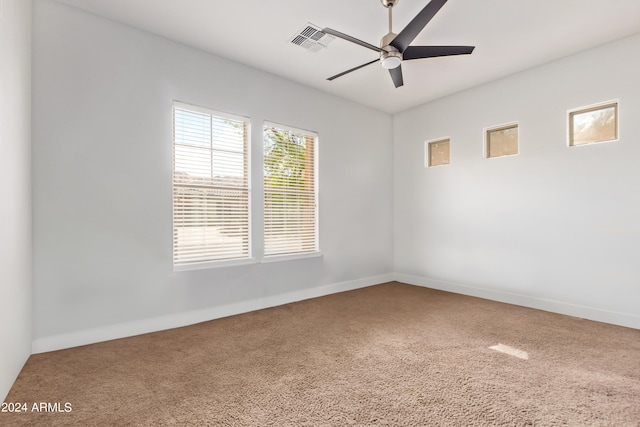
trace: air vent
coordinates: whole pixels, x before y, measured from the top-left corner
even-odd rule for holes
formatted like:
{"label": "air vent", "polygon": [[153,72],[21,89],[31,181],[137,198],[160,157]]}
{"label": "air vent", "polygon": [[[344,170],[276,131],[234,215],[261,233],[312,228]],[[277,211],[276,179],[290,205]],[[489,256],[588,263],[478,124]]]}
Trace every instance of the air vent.
{"label": "air vent", "polygon": [[293,44],[300,46],[311,52],[317,52],[326,47],[335,37],[325,33],[318,27],[312,24],[308,23],[289,40]]}

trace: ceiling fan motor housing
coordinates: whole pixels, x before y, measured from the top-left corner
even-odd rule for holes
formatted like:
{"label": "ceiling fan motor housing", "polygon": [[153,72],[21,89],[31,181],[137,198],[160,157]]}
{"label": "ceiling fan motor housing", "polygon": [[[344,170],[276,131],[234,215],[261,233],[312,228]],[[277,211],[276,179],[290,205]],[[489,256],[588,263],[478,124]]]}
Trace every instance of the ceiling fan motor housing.
{"label": "ceiling fan motor housing", "polygon": [[381,38],[380,43],[380,45],[381,49],[385,50],[392,49],[396,51],[398,50],[392,46],[390,46],[390,43],[394,40],[397,35],[396,33],[390,32]]}
{"label": "ceiling fan motor housing", "polygon": [[390,45],[391,41],[396,37],[396,33],[391,32],[382,37],[380,42],[380,46],[382,50],[380,57],[381,63],[383,67],[387,69],[391,69],[395,68],[399,66],[402,60],[402,53],[400,52],[394,47]]}
{"label": "ceiling fan motor housing", "polygon": [[380,50],[381,48],[380,57],[381,65],[385,68],[390,70],[399,67],[402,61],[402,53],[395,47],[390,45],[397,35],[398,34],[393,33],[392,26],[392,8],[396,5],[399,0],[381,0],[382,4],[388,9],[389,25],[389,33],[382,37],[380,44]]}

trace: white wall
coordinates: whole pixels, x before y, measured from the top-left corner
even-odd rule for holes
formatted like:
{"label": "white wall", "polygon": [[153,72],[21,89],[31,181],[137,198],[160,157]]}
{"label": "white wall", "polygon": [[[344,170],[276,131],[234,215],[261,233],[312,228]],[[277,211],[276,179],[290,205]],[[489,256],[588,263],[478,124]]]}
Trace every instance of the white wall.
{"label": "white wall", "polygon": [[31,239],[31,43],[31,1],[19,0],[4,0],[0,20],[0,201],[0,320],[0,402],[4,399],[31,352],[32,328]]}
{"label": "white wall", "polygon": [[[395,268],[401,280],[640,328],[640,264],[637,257],[640,240],[640,169],[638,161],[640,157],[640,35],[573,56],[397,114],[394,118],[394,170]],[[566,116],[569,109],[613,99],[620,100],[620,141],[611,143],[569,148],[566,141]],[[520,153],[516,156],[484,160],[483,155],[483,127],[519,121]],[[452,165],[424,169],[423,141],[444,136],[451,137]]]}
{"label": "white wall", "polygon": [[[305,291],[347,282],[347,286],[363,286],[389,277],[393,270],[392,201],[391,116],[320,92],[265,73],[48,0],[34,2],[33,122],[35,351],[152,330],[211,315],[213,309],[258,299],[278,302],[276,295],[311,295]],[[172,210],[171,187],[172,101],[177,100],[251,118],[253,127],[252,156],[260,161],[262,136],[260,130],[263,119],[319,132],[320,214],[320,242],[323,258],[172,273]],[[253,214],[257,220],[261,211],[260,162],[253,169]]]}

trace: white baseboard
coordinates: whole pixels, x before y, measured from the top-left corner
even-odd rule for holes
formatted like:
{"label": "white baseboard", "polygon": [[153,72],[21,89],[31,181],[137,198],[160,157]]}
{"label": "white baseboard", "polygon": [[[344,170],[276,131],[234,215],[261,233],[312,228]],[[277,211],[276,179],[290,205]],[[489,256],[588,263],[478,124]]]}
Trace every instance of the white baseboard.
{"label": "white baseboard", "polygon": [[395,280],[392,273],[384,275],[376,276],[307,289],[211,308],[180,313],[136,321],[83,330],[52,336],[35,339],[32,344],[32,353],[36,354],[80,346],[175,328],[276,306],[379,284]]}
{"label": "white baseboard", "polygon": [[614,312],[585,306],[465,285],[400,273],[391,273],[383,275],[354,280],[240,302],[232,304],[136,321],[77,331],[69,333],[35,339],[32,344],[32,353],[36,354],[80,346],[175,328],[290,303],[366,287],[393,281],[492,300],[622,326],[640,329],[640,316],[626,313]]}
{"label": "white baseboard", "polygon": [[407,284],[419,286],[466,295],[522,306],[591,320],[632,328],[640,329],[640,316],[634,314],[615,312],[592,307],[584,306],[558,301],[499,291],[454,283],[400,273],[394,273],[394,280]]}

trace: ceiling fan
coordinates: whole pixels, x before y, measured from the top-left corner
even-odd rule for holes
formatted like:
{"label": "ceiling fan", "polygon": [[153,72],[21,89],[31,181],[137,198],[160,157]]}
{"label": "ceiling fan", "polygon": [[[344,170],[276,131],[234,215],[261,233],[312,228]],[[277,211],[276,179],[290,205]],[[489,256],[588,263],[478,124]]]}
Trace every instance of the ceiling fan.
{"label": "ceiling fan", "polygon": [[376,62],[381,61],[382,66],[388,70],[396,88],[403,86],[403,77],[401,65],[403,61],[444,56],[471,54],[475,47],[471,46],[410,46],[410,44],[444,5],[448,0],[431,0],[398,35],[392,32],[392,9],[400,0],[381,0],[382,4],[388,9],[389,23],[389,33],[383,36],[378,47],[351,36],[329,28],[325,28],[321,31],[380,53],[379,58],[337,74],[326,79],[330,81]]}

